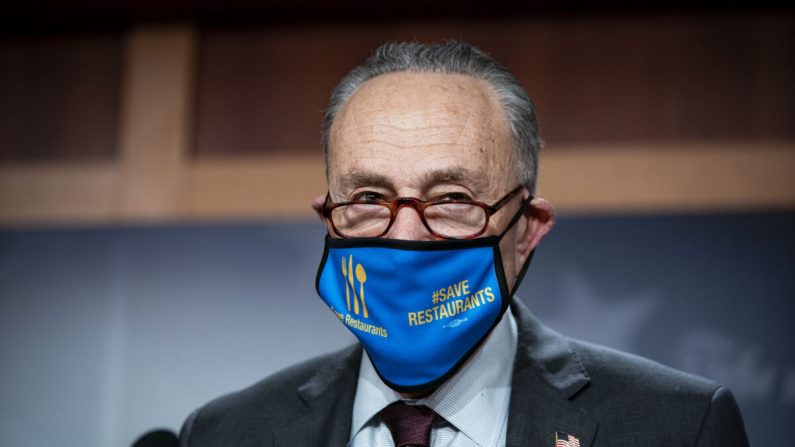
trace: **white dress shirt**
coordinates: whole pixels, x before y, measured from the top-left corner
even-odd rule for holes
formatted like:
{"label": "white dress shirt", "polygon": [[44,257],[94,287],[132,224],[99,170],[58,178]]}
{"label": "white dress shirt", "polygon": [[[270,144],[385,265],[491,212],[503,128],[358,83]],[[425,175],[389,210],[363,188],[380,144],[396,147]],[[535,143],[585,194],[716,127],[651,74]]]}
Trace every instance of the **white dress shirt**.
{"label": "white dress shirt", "polygon": [[[409,404],[426,405],[445,419],[434,426],[431,437],[431,447],[461,447],[505,447],[512,372],[518,334],[516,322],[509,309],[482,345],[456,374],[429,396],[418,400],[403,400]],[[349,447],[394,447],[391,433],[386,425],[377,415],[383,408],[401,399],[401,395],[387,386],[378,376],[366,352],[362,357],[360,371],[353,408],[351,432]]]}

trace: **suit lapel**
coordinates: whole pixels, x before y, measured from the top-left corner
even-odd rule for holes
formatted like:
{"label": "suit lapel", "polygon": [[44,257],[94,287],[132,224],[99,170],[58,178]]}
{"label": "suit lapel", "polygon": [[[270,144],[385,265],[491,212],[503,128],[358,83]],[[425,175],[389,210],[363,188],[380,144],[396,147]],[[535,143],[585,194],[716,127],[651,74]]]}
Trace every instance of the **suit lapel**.
{"label": "suit lapel", "polygon": [[306,406],[306,412],[296,415],[292,420],[275,430],[273,436],[275,446],[306,445],[320,445],[332,447],[345,447],[349,439],[352,411],[362,351],[361,347],[357,344],[339,353],[339,360],[329,367],[319,371],[312,378],[297,389],[298,394]]}
{"label": "suit lapel", "polygon": [[509,414],[507,446],[555,446],[555,432],[563,432],[577,437],[582,447],[591,446],[597,427],[596,422],[571,400],[591,380],[565,338],[544,326],[534,318],[522,303],[514,299],[511,306],[519,327],[519,337],[513,375]]}

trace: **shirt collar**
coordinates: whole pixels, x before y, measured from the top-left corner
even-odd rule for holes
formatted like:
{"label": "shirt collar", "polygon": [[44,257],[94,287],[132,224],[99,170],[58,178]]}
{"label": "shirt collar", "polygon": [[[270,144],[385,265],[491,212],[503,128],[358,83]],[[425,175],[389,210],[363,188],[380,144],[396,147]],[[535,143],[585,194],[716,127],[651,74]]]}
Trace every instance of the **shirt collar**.
{"label": "shirt collar", "polygon": [[[511,381],[518,336],[517,324],[509,309],[482,345],[455,375],[429,396],[415,402],[428,406],[480,446],[496,446],[507,417]],[[388,387],[378,376],[368,356],[363,354],[353,408],[351,432],[351,439],[379,412],[391,403],[401,400],[400,394]]]}

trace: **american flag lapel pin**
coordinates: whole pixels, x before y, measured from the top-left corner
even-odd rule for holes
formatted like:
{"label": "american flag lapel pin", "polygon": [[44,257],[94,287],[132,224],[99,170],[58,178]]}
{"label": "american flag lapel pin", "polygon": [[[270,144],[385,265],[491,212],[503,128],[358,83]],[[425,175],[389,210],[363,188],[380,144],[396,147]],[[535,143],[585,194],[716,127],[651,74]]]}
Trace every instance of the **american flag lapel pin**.
{"label": "american flag lapel pin", "polygon": [[580,443],[578,438],[574,436],[564,432],[555,432],[555,447],[580,447]]}

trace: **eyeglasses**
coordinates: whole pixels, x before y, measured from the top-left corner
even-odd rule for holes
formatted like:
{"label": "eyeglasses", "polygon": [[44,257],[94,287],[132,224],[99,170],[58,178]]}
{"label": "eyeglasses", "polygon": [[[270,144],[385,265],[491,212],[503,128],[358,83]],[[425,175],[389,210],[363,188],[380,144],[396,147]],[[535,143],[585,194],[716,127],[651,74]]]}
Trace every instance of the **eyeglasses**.
{"label": "eyeglasses", "polygon": [[[329,220],[335,233],[343,238],[356,237],[380,237],[387,233],[393,224],[400,208],[408,205],[417,211],[424,225],[433,236],[448,239],[468,239],[478,237],[486,231],[490,217],[522,190],[521,184],[492,205],[474,201],[446,200],[435,200],[425,201],[411,197],[399,197],[391,201],[378,200],[332,203],[328,194],[323,209],[323,216]],[[521,209],[532,199],[528,198]]]}

